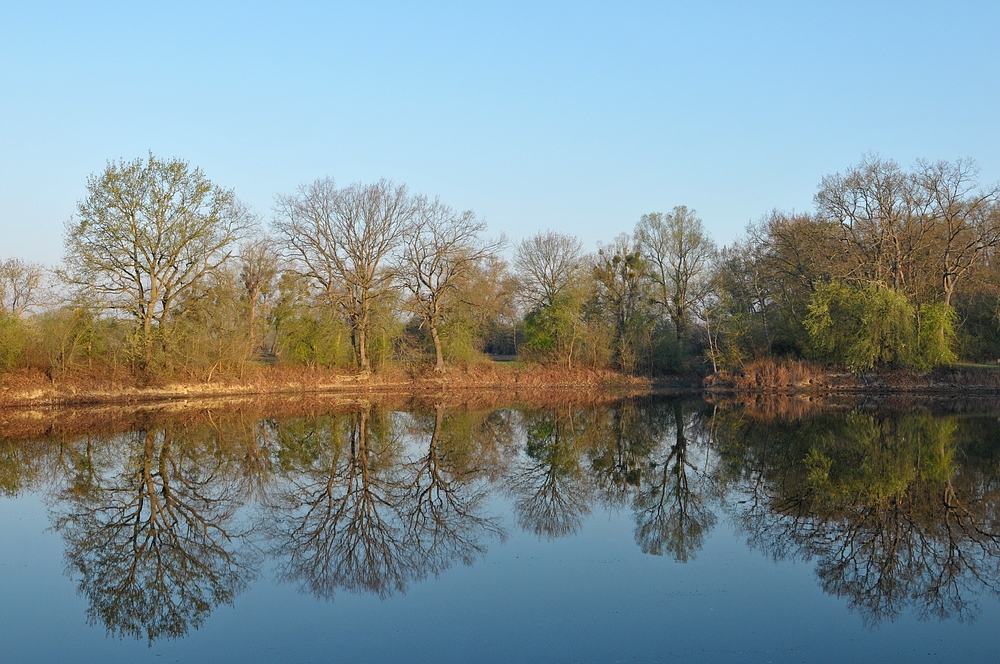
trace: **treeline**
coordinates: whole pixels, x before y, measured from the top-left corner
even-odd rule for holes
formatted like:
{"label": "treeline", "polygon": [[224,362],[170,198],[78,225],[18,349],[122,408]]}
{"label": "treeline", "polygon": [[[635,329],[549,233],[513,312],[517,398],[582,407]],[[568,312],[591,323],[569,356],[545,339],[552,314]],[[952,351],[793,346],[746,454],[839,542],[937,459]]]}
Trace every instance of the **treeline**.
{"label": "treeline", "polygon": [[149,158],[113,163],[88,179],[87,194],[64,229],[64,264],[53,272],[15,258],[0,262],[0,370],[34,367],[54,376],[84,370],[150,375],[241,375],[248,367],[271,363],[373,370],[392,365],[445,367],[500,356],[567,367],[609,367],[628,372],[659,373],[702,369],[738,371],[749,362],[778,358],[807,359],[860,371],[883,367],[924,368],[962,358],[976,361],[1000,357],[1000,294],[996,290],[1000,231],[1000,188],[980,188],[973,162],[919,162],[908,172],[893,162],[869,156],[846,172],[822,179],[813,213],[774,212],[749,227],[743,239],[719,251],[695,212],[683,206],[642,216],[635,227],[589,254],[574,236],[545,230],[508,247],[505,238],[489,237],[484,219],[385,180],[340,186],[329,178],[302,185],[293,193],[278,196],[268,223],[184,161]]}
{"label": "treeline", "polygon": [[1000,264],[1000,187],[980,188],[976,164],[970,161],[917,162],[910,171],[903,171],[895,162],[870,156],[845,172],[824,177],[815,198],[816,210],[810,214],[775,212],[748,228],[745,239],[720,252],[706,319],[718,321],[710,339],[719,362],[732,366],[762,356],[792,356],[845,365],[855,372],[886,366],[921,369],[957,360],[993,361],[1000,356],[1000,301],[997,288]]}

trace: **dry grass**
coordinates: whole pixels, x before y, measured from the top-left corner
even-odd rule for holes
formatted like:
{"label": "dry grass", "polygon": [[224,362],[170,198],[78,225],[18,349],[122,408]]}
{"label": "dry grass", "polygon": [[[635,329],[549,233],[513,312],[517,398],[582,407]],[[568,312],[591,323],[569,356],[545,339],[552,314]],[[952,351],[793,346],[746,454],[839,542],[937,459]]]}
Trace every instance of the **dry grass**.
{"label": "dry grass", "polygon": [[0,375],[0,406],[15,406],[126,403],[134,404],[176,400],[224,398],[244,398],[269,395],[344,394],[397,394],[412,395],[457,390],[501,390],[509,393],[526,390],[571,391],[584,394],[610,391],[617,394],[642,392],[649,389],[650,381],[609,371],[582,369],[568,371],[560,368],[532,365],[513,366],[493,363],[482,363],[451,367],[441,374],[427,368],[392,368],[368,374],[355,371],[320,369],[313,370],[296,366],[260,367],[241,376],[215,376],[211,382],[182,377],[169,380],[155,377],[149,380],[126,376],[96,375],[77,373],[52,379],[43,373],[26,370]]}
{"label": "dry grass", "polygon": [[718,381],[739,390],[757,390],[770,391],[818,389],[828,385],[828,377],[826,371],[820,366],[809,362],[788,360],[760,359],[746,364],[739,371],[727,376],[719,376]]}

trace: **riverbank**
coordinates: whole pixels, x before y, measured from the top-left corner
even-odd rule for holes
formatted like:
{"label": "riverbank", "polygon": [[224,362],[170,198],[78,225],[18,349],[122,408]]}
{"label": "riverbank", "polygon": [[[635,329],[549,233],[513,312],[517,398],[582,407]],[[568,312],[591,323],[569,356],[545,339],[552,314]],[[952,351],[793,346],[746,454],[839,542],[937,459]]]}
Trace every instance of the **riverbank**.
{"label": "riverbank", "polygon": [[750,364],[739,373],[729,374],[722,372],[707,377],[704,382],[705,388],[709,393],[745,393],[811,395],[864,394],[992,395],[1000,393],[1000,366],[959,364],[940,366],[926,372],[896,370],[855,374],[840,370],[834,370],[805,362],[785,362],[761,361]]}
{"label": "riverbank", "polygon": [[[392,369],[370,373],[306,369],[299,367],[263,367],[240,376],[216,376],[211,382],[180,378],[141,382],[129,376],[94,375],[82,372],[51,379],[42,372],[26,370],[4,374],[0,378],[0,407],[92,405],[107,404],[119,405],[144,404],[177,401],[330,394],[355,395],[422,395],[456,391],[496,391],[526,395],[544,392],[603,393],[623,395],[647,392],[653,388],[653,380],[606,370],[584,369],[565,370],[561,368],[493,363],[453,367],[442,373],[426,370]],[[700,388],[700,379],[689,380],[685,387]]]}
{"label": "riverbank", "polygon": [[545,393],[573,394],[586,398],[602,395],[623,396],[649,392],[702,391],[711,394],[779,394],[808,396],[913,394],[946,395],[1000,395],[1000,367],[981,365],[946,365],[925,373],[897,371],[855,375],[800,362],[754,364],[735,376],[722,372],[703,378],[696,374],[655,377],[633,376],[610,370],[583,368],[569,370],[558,367],[497,362],[450,367],[441,374],[423,366],[416,369],[394,368],[369,373],[279,366],[257,367],[240,376],[216,375],[210,381],[184,376],[146,380],[127,374],[113,375],[81,371],[53,378],[40,371],[21,370],[0,375],[0,407],[152,404],[183,401],[322,395],[401,396],[408,398],[457,392],[491,392],[530,401]]}

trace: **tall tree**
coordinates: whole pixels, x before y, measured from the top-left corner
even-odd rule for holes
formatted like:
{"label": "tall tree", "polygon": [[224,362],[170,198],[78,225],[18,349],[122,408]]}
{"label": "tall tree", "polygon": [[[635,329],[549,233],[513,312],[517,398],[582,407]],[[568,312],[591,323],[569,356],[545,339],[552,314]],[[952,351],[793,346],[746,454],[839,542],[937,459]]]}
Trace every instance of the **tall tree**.
{"label": "tall tree", "polygon": [[209,181],[200,170],[179,159],[161,160],[150,154],[148,158],[109,163],[102,174],[89,177],[86,197],[78,204],[76,217],[67,222],[65,241],[65,276],[68,282],[110,307],[127,313],[136,323],[141,366],[148,370],[154,359],[154,339],[158,334],[163,344],[171,316],[180,301],[228,260],[233,246],[252,223],[252,217],[230,190],[223,189]]}
{"label": "tall tree", "polygon": [[514,266],[518,281],[520,302],[529,310],[524,320],[525,346],[535,352],[564,361],[571,370],[584,325],[583,308],[591,288],[591,277],[580,240],[571,235],[546,230],[520,242],[516,248]]}
{"label": "tall tree", "polygon": [[271,237],[259,237],[241,244],[239,254],[239,281],[246,299],[247,307],[246,315],[251,344],[255,349],[263,341],[260,329],[259,321],[268,313],[266,309],[276,289],[276,283],[281,266],[280,255]]}
{"label": "tall tree", "polygon": [[636,226],[635,234],[641,248],[653,286],[653,299],[666,309],[674,326],[677,342],[681,347],[684,335],[688,329],[693,306],[707,294],[711,266],[716,254],[716,246],[703,227],[702,222],[694,210],[690,210],[685,206],[678,206],[668,213],[652,213],[644,215]]}
{"label": "tall tree", "polygon": [[922,250],[930,228],[929,218],[925,213],[929,200],[920,186],[892,160],[885,160],[869,154],[857,165],[842,173],[825,176],[815,197],[820,219],[839,224],[841,232],[840,237],[848,261],[838,278],[863,283],[876,282],[898,290],[910,284],[915,260]]}
{"label": "tall tree", "polygon": [[615,343],[615,354],[620,368],[629,371],[634,370],[638,362],[642,332],[648,332],[649,316],[646,316],[649,299],[648,289],[643,278],[644,264],[640,251],[633,238],[627,234],[620,234],[611,244],[600,249],[593,268],[596,300],[601,311],[611,319]]}
{"label": "tall tree", "polygon": [[930,251],[936,265],[931,269],[939,276],[943,302],[950,305],[957,286],[986,255],[990,250],[1000,244],[1000,184],[984,189],[977,189],[979,168],[971,160],[959,160],[955,162],[940,161],[932,163],[918,162],[915,178],[930,200],[928,213],[933,223],[933,246]]}
{"label": "tall tree", "polygon": [[462,282],[472,277],[478,263],[490,256],[499,248],[501,242],[484,242],[482,237],[487,225],[470,210],[459,213],[436,199],[432,201],[423,199],[419,203],[413,226],[403,244],[400,276],[403,283],[411,294],[410,307],[420,317],[422,326],[426,326],[433,340],[436,360],[435,369],[439,372],[444,370],[444,358],[439,330],[442,323],[454,308]]}
{"label": "tall tree", "polygon": [[553,306],[561,294],[571,287],[579,274],[584,268],[584,257],[583,246],[579,239],[573,236],[552,231],[545,231],[523,240],[517,245],[514,265],[515,271],[520,281],[521,296],[531,308]]}
{"label": "tall tree", "polygon": [[300,187],[296,194],[278,197],[275,226],[287,243],[287,247],[303,273],[320,286],[329,302],[340,307],[352,327],[354,346],[359,366],[364,372],[372,369],[368,352],[368,337],[372,328],[374,307],[390,290],[397,273],[390,268],[389,256],[398,246],[401,235],[413,218],[417,208],[416,201],[404,185],[396,185],[385,179],[369,184],[356,183],[338,190],[332,178],[324,178]]}

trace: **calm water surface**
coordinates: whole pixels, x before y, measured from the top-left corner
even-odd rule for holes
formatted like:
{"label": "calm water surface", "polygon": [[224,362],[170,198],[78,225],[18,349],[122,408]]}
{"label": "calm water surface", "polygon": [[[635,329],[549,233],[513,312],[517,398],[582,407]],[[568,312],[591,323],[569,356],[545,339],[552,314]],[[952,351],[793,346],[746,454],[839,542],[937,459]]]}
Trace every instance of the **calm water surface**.
{"label": "calm water surface", "polygon": [[1000,421],[990,405],[939,404],[875,408],[861,404],[822,406],[797,401],[723,404],[650,397],[598,405],[468,409],[431,402],[411,412],[374,404],[283,409],[281,417],[254,409],[206,410],[170,416],[153,413],[48,415],[4,414],[0,442],[0,577],[4,662],[344,662],[992,661],[1000,618]]}

